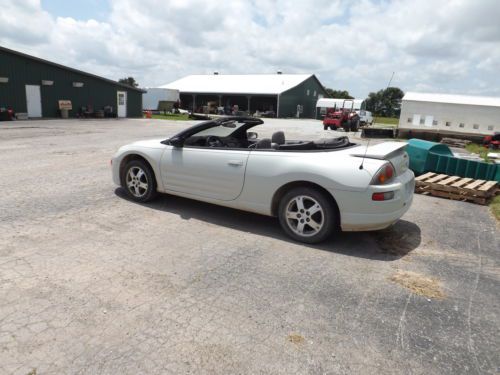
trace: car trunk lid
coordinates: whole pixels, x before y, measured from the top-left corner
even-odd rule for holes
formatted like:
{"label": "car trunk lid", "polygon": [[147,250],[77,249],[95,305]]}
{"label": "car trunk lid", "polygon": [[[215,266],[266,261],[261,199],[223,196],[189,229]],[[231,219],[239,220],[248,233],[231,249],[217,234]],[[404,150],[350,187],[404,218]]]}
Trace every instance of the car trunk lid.
{"label": "car trunk lid", "polygon": [[397,176],[403,173],[408,169],[409,163],[409,157],[405,150],[407,144],[404,142],[384,142],[376,145],[356,148],[351,156],[364,157],[370,159],[386,160],[392,163]]}

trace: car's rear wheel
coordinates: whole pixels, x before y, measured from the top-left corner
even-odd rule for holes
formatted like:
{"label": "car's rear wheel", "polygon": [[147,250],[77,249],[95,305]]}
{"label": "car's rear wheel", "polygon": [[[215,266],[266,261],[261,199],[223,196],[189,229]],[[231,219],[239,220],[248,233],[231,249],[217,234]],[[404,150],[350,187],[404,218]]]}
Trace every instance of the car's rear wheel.
{"label": "car's rear wheel", "polygon": [[129,197],[135,201],[140,202],[146,202],[152,200],[157,194],[157,190],[156,181],[151,167],[141,160],[133,160],[127,163],[123,171],[122,179],[122,186],[126,191]]}
{"label": "car's rear wheel", "polygon": [[279,221],[284,231],[292,238],[298,241],[308,243],[317,243],[326,239],[332,234],[336,227],[337,220],[336,213],[332,204],[326,196],[321,192],[313,188],[305,187],[299,187],[291,190],[284,195],[279,204]]}

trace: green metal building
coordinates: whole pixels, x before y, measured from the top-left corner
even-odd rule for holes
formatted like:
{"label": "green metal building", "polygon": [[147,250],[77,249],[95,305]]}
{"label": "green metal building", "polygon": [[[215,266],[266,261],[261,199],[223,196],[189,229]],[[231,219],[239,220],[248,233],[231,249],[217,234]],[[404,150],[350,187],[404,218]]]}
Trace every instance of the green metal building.
{"label": "green metal building", "polygon": [[264,112],[273,113],[277,117],[291,117],[316,118],[316,103],[318,99],[327,96],[325,89],[314,74],[309,74],[269,74],[221,75],[216,72],[212,75],[192,75],[159,87],[179,90],[182,107],[199,113],[211,103],[220,108],[228,109],[237,106],[238,110],[252,114],[256,112]]}
{"label": "green metal building", "polygon": [[143,90],[126,85],[101,77],[2,47],[0,47],[0,108],[11,108],[17,113],[26,113],[31,118],[43,117],[52,118],[61,116],[59,100],[71,101],[72,110],[69,111],[69,117],[76,117],[83,114],[92,115],[102,111],[106,107],[108,115],[122,117],[142,117],[142,98]]}

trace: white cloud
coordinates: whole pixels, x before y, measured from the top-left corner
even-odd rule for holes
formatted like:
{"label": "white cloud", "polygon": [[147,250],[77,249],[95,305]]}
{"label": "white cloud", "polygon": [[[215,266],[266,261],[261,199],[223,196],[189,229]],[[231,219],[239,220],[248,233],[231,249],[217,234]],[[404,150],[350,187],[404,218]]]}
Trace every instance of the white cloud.
{"label": "white cloud", "polygon": [[395,75],[393,84],[405,90],[417,90],[498,95],[500,63],[500,8],[495,0],[443,1],[419,0],[375,1],[319,0],[307,2],[296,0],[211,1],[189,0],[111,0],[111,13],[105,23],[92,20],[80,21],[70,18],[57,18],[45,12],[37,0],[6,0],[0,15],[0,44],[74,67],[115,79],[132,74],[144,86],[160,85],[189,74],[210,73],[216,70],[222,73],[272,73],[279,69],[289,73],[307,72],[316,73],[325,86],[347,90],[359,97],[384,87],[394,71]]}

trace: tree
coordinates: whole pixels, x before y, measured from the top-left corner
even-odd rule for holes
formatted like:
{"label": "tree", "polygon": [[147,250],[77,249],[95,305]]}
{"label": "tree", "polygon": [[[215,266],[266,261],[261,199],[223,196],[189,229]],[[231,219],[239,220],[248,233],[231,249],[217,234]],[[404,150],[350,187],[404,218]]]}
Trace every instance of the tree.
{"label": "tree", "polygon": [[133,77],[125,77],[127,78],[122,78],[118,80],[118,82],[132,87],[138,87],[139,85],[135,80]]}
{"label": "tree", "polygon": [[397,117],[400,115],[401,103],[404,93],[400,88],[394,87],[389,87],[380,91],[376,92],[371,92],[368,97],[365,101],[366,105],[366,110],[370,111],[379,116],[393,117]]}
{"label": "tree", "polygon": [[330,88],[326,88],[325,90],[330,98],[343,99],[354,99],[354,97],[350,96],[348,91],[346,90],[334,90]]}

